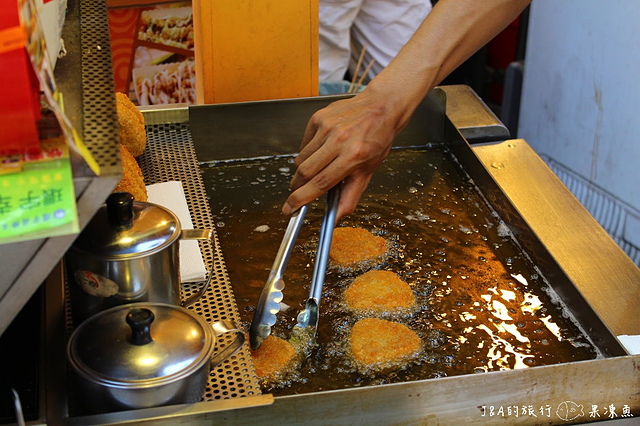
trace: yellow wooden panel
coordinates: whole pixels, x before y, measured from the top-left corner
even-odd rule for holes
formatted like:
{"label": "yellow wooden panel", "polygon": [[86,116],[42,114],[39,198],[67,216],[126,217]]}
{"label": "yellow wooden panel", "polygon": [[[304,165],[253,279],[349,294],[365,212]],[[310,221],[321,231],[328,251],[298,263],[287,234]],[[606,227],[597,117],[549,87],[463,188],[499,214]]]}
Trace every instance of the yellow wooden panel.
{"label": "yellow wooden panel", "polygon": [[204,104],[316,96],[318,92],[318,0],[194,0],[193,5],[196,40],[196,80],[199,104]]}

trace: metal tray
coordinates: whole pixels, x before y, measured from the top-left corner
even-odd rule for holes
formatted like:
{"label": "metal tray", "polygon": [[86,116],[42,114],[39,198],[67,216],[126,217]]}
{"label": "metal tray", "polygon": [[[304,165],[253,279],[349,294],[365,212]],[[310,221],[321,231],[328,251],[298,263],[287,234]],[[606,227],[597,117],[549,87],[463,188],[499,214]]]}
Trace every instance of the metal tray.
{"label": "metal tray", "polygon": [[[640,324],[633,301],[640,300],[640,271],[562,184],[524,140],[505,140],[508,133],[467,87],[451,87],[433,90],[398,139],[396,144],[412,144],[416,140],[447,143],[465,169],[509,227],[518,242],[550,280],[557,284],[556,291],[605,356],[601,359],[521,369],[277,397],[256,393],[239,398],[221,398],[186,406],[175,406],[91,416],[70,417],[59,389],[64,389],[64,374],[57,373],[48,383],[48,420],[54,423],[85,424],[148,422],[154,424],[173,424],[177,421],[199,423],[266,424],[275,421],[281,424],[398,424],[457,424],[465,422],[484,424],[507,422],[515,424],[561,424],[636,417],[640,415],[640,356],[628,356],[615,337],[622,334],[640,334]],[[266,155],[295,152],[306,121],[312,112],[338,98],[320,98],[162,109],[145,112],[150,135],[161,128],[164,147],[158,157],[145,159],[153,164],[166,164],[182,143],[192,144],[200,161],[251,156],[256,152]],[[50,364],[58,367],[66,362],[60,352],[64,338],[56,327],[64,297],[58,285],[48,286],[48,341],[52,350]],[[215,253],[219,257],[220,281],[226,277],[221,253]],[[190,198],[189,205],[193,210],[202,205]],[[192,169],[184,178],[198,180]],[[176,141],[176,135],[186,135],[187,142]],[[198,199],[207,200],[198,188],[195,195]]]}

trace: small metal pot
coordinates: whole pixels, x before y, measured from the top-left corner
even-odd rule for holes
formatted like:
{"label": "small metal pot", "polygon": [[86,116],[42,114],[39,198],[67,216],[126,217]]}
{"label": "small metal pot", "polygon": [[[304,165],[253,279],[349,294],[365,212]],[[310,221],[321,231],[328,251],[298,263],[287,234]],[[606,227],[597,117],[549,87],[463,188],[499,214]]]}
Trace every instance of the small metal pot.
{"label": "small metal pot", "polygon": [[[134,201],[132,194],[122,192],[111,194],[70,248],[66,255],[66,262],[70,284],[71,312],[76,324],[105,309],[120,305],[138,302],[153,302],[180,305],[180,283],[179,246],[180,239],[212,239],[213,230],[182,230],[179,220],[173,212],[159,205]],[[208,279],[202,289],[184,305],[192,303],[207,290],[209,283]]]}
{"label": "small metal pot", "polygon": [[[219,321],[211,325],[198,315],[184,308],[168,304],[135,303],[116,307],[100,312],[87,320],[74,330],[67,345],[67,357],[75,374],[77,394],[83,405],[91,414],[168,405],[197,402],[202,398],[211,369],[238,351],[244,342],[244,334],[230,321]],[[234,340],[219,352],[217,337],[227,333],[235,333]]]}

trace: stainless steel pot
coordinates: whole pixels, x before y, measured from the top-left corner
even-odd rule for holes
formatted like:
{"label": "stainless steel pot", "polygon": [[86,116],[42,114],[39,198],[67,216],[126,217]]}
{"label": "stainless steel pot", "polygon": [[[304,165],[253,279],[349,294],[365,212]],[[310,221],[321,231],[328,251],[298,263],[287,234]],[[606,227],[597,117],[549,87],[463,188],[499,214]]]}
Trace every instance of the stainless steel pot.
{"label": "stainless steel pot", "polygon": [[[238,351],[244,342],[244,334],[230,321],[221,321],[210,324],[198,315],[184,308],[168,304],[135,303],[116,307],[100,312],[84,322],[73,331],[67,346],[67,356],[75,374],[78,396],[87,410],[95,413],[197,402],[202,398],[211,369]],[[226,333],[233,333],[235,338],[220,351],[218,345],[218,337]]]}
{"label": "stainless steel pot", "polygon": [[[174,213],[163,207],[152,203],[134,201],[130,193],[114,193],[109,196],[105,204],[95,215],[67,252],[66,262],[70,284],[71,308],[74,321],[78,323],[103,310],[119,305],[137,302],[151,302],[180,304],[180,277],[179,242],[183,239],[212,239],[212,230],[182,230],[179,220]],[[209,283],[208,279],[197,296],[205,292]],[[192,303],[199,297],[191,297],[188,302]]]}

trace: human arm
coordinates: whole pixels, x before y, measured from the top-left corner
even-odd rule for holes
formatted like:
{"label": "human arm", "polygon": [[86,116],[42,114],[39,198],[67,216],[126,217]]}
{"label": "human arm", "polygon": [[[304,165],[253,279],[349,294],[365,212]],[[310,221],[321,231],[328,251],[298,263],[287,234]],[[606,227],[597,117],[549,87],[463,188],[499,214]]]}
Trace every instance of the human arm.
{"label": "human arm", "polygon": [[338,219],[354,211],[361,196],[375,172],[389,153],[394,138],[406,124],[420,102],[432,88],[516,18],[521,11],[529,4],[530,0],[439,0],[410,40],[401,50],[393,61],[358,94],[352,98],[338,101],[317,112],[311,117],[304,134],[300,152],[295,161],[297,168],[290,184],[292,192],[283,206],[283,213],[288,214],[320,196],[340,181],[344,181],[338,213]]}

